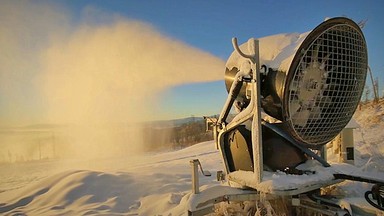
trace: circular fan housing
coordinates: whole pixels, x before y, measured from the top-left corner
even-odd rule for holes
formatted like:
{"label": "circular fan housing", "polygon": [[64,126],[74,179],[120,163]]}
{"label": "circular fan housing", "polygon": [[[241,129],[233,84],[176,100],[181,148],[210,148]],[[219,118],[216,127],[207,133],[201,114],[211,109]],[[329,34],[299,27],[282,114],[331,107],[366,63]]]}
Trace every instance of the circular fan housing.
{"label": "circular fan housing", "polygon": [[[260,62],[269,69],[261,81],[262,106],[265,112],[273,117],[282,121],[285,126],[287,133],[299,142],[310,147],[318,147],[332,140],[345,127],[352,117],[358,105],[364,88],[367,71],[367,49],[365,39],[361,30],[357,24],[348,18],[341,17],[330,19],[322,23],[309,33],[297,34],[282,34],[259,39],[260,45]],[[234,52],[227,61],[225,77],[227,91],[231,84],[244,59]],[[237,99],[239,105],[244,107],[249,103],[249,99],[246,95],[247,84],[244,84]],[[245,51],[247,43],[240,46]]]}
{"label": "circular fan housing", "polygon": [[282,103],[283,120],[288,126],[290,133],[298,140],[311,145],[319,145],[324,144],[332,140],[348,123],[352,117],[359,103],[364,88],[367,70],[367,49],[364,37],[358,25],[349,19],[345,18],[335,18],[324,22],[314,29],[306,38],[301,45],[292,62],[287,75],[284,87],[284,93]]}

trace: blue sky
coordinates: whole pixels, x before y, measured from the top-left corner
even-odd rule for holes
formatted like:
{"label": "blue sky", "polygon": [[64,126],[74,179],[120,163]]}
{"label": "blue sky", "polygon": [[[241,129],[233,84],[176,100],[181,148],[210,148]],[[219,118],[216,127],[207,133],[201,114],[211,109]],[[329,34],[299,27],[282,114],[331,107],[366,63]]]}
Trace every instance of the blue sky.
{"label": "blue sky", "polygon": [[[130,20],[136,20],[147,23],[152,26],[159,32],[168,37],[185,43],[191,46],[207,52],[225,61],[233,50],[231,43],[231,37],[237,37],[241,43],[252,37],[256,38],[281,33],[297,32],[301,33],[311,30],[319,24],[327,17],[346,16],[357,22],[367,20],[366,26],[363,30],[368,46],[369,62],[375,77],[379,77],[380,85],[384,87],[384,27],[384,1],[377,0],[367,1],[346,0],[340,1],[306,1],[302,0],[298,1],[287,0],[281,1],[272,0],[250,1],[243,0],[235,1],[223,0],[219,1],[199,0],[163,0],[79,0],[73,1],[65,0],[55,1],[39,0],[34,2],[50,5],[54,4],[71,17],[72,26],[82,22],[85,10],[92,8],[109,16],[114,15]],[[213,82],[184,84],[164,90],[161,94],[161,103],[158,109],[159,119],[167,119],[216,114],[220,112],[227,96],[223,79]],[[94,15],[92,22],[96,24],[106,21]]]}
{"label": "blue sky", "polygon": [[[305,32],[315,27],[327,17],[345,16],[357,21],[368,19],[364,32],[371,52],[383,55],[384,51],[380,52],[384,47],[382,40],[384,33],[382,26],[384,19],[384,2],[379,0],[373,1],[358,1],[354,0],[334,1],[279,1],[273,0],[251,1],[210,1],[202,0],[186,1],[174,0],[162,1],[152,0],[142,1],[138,0],[124,1],[106,1],[100,0],[94,1],[87,0],[83,1],[64,1],[63,4],[67,5],[77,16],[87,6],[92,6],[99,8],[108,13],[116,13],[128,18],[144,21],[154,26],[164,34],[183,41],[191,45],[207,51],[225,60],[232,51],[230,41],[233,36],[246,40],[250,37],[261,37],[279,33],[294,32]],[[369,55],[373,62],[380,58]],[[372,64],[372,68],[377,67]]]}
{"label": "blue sky", "polygon": [[[141,0],[119,1],[115,0],[107,1],[99,0],[93,1],[88,0],[78,1],[66,1],[60,2],[69,8],[74,14],[74,22],[83,9],[88,6],[96,7],[108,13],[115,13],[130,19],[134,19],[146,22],[152,25],[163,34],[182,41],[190,45],[206,51],[224,60],[232,53],[231,38],[235,36],[241,41],[245,41],[251,37],[261,37],[281,33],[297,32],[302,33],[310,30],[318,25],[327,17],[346,16],[357,22],[363,20],[368,20],[363,31],[367,41],[369,52],[369,62],[375,77],[379,77],[381,86],[383,85],[384,59],[384,11],[384,1],[358,1],[354,0],[334,1],[327,0],[323,1],[294,1],[290,0],[282,1],[272,0],[250,1],[231,1],[225,0],[219,1],[197,0],[190,1],[170,0],[161,1],[157,0]],[[175,87],[164,92],[163,108],[173,110],[176,118],[184,116],[216,114],[220,111],[226,97],[223,81],[206,83],[190,84]]]}

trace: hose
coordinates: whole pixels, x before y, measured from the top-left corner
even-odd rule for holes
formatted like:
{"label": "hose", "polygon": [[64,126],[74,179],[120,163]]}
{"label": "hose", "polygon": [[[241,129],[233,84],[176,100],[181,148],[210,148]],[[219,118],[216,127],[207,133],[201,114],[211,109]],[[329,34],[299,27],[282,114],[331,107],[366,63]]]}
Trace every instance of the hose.
{"label": "hose", "polygon": [[[374,207],[384,212],[384,185],[377,184],[373,186],[371,191],[367,191],[364,196],[367,202]],[[376,200],[377,200],[377,204],[372,200],[373,199]],[[372,195],[372,199],[369,197],[369,195]],[[382,192],[383,194],[381,194]]]}

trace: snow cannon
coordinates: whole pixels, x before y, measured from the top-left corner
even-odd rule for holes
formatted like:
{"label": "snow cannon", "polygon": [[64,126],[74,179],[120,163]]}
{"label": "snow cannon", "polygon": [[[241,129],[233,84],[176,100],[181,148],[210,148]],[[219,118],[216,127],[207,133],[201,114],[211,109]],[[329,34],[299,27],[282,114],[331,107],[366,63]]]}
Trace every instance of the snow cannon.
{"label": "snow cannon", "polygon": [[[301,34],[281,34],[255,39],[251,39],[239,46],[236,38],[231,39],[234,51],[227,60],[225,71],[225,81],[228,97],[218,118],[207,118],[207,125],[211,125],[217,149],[221,154],[225,171],[217,171],[217,180],[224,184],[199,191],[198,174],[199,163],[191,162],[193,183],[188,210],[189,215],[202,215],[207,212],[212,212],[217,202],[263,201],[283,198],[290,202],[286,215],[352,215],[356,213],[360,215],[374,214],[377,209],[384,211],[384,173],[361,170],[353,165],[341,161],[333,162],[327,160],[325,144],[329,143],[341,134],[349,134],[343,130],[350,121],[360,101],[365,83],[368,65],[366,40],[358,24],[346,17],[337,17],[325,21],[309,32]],[[372,190],[359,197],[372,206],[364,206],[346,199],[341,193],[337,198],[326,194],[332,186],[345,180],[358,181],[373,184]]]}
{"label": "snow cannon", "polygon": [[[297,141],[313,148],[317,148],[333,139],[349,122],[360,100],[364,88],[367,71],[367,49],[365,39],[358,25],[349,19],[343,18],[336,18],[325,21],[309,33],[299,34],[285,34],[267,37],[259,39],[261,75],[261,106],[265,113],[281,121],[284,125],[288,134]],[[233,52],[226,64],[225,79],[226,88],[229,92],[235,76],[241,67],[242,61],[241,57],[237,52]],[[245,109],[251,100],[246,93],[250,83],[244,82],[239,93],[236,98],[235,105],[241,110]],[[246,51],[246,43],[239,48]]]}
{"label": "snow cannon", "polygon": [[[314,155],[312,150],[321,150],[324,145],[334,139],[350,121],[359,103],[364,88],[368,65],[366,41],[360,27],[353,21],[347,18],[341,17],[326,20],[311,31],[301,34],[280,34],[257,39],[251,39],[238,47],[236,38],[233,42],[235,49],[227,61],[225,72],[225,83],[229,96],[218,121],[217,129],[217,140],[223,156],[228,174],[237,170],[255,171],[253,148],[254,143],[251,136],[256,133],[259,140],[253,140],[261,144],[260,149],[264,156],[262,169],[266,168],[270,170],[290,170]],[[229,122],[230,110],[233,105],[238,113],[234,117],[235,121]],[[250,116],[260,115],[256,112],[262,113],[262,117],[256,119],[261,125],[254,122],[255,118]],[[249,118],[240,118],[252,108],[252,112],[248,114]],[[324,165],[327,162],[319,158]]]}

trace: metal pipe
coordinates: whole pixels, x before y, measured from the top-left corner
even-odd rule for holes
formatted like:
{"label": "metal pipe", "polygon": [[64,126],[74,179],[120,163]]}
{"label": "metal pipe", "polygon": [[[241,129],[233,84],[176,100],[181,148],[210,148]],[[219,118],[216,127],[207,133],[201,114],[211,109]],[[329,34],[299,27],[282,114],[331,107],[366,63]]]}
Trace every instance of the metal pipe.
{"label": "metal pipe", "polygon": [[261,85],[260,80],[259,45],[259,41],[251,38],[248,42],[248,47],[249,51],[253,57],[251,58],[252,64],[253,77],[252,82],[252,95],[254,106],[252,125],[252,140],[254,171],[255,179],[258,184],[262,181],[263,173],[263,161],[262,138],[261,113],[261,109],[260,87]]}
{"label": "metal pipe", "polygon": [[235,77],[234,82],[233,82],[227,98],[227,100],[219,117],[218,122],[219,125],[225,122],[228,116],[232,106],[236,98],[239,94],[240,91],[243,84],[242,76],[243,74],[239,72],[238,72]]}
{"label": "metal pipe", "polygon": [[191,159],[190,163],[192,170],[192,193],[194,194],[198,194],[200,193],[199,188],[199,182],[198,169],[199,161],[196,159],[192,160]]}

